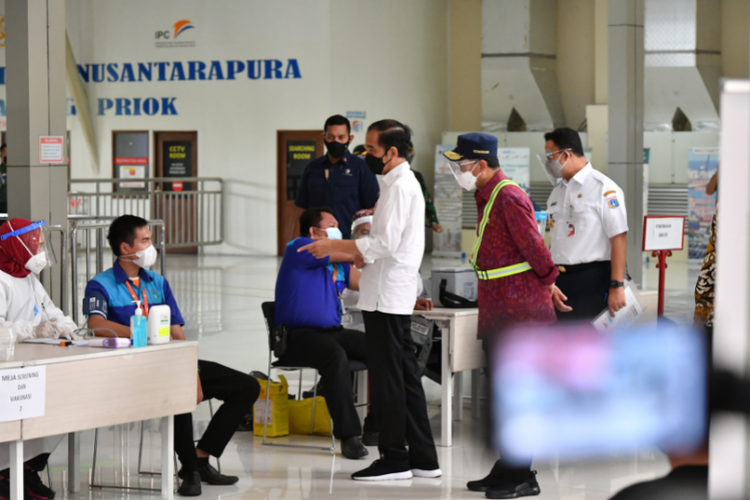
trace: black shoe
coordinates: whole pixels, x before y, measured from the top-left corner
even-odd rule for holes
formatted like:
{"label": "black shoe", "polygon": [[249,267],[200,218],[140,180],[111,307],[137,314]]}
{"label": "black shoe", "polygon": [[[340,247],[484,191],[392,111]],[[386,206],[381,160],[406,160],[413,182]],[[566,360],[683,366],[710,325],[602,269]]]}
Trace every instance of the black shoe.
{"label": "black shoe", "polygon": [[[199,472],[200,480],[211,485],[231,485],[238,482],[239,478],[235,476],[231,476],[223,475],[206,460],[204,463],[202,459],[199,459],[197,472]],[[184,470],[181,469],[178,474],[179,478],[183,478]]]}
{"label": "black shoe", "polygon": [[492,469],[488,475],[482,479],[468,482],[467,484],[467,488],[472,491],[483,492],[488,490],[495,486],[499,486],[504,481],[505,469],[502,465],[502,462],[499,460],[494,464]]}
{"label": "black shoe", "polygon": [[41,480],[38,473],[31,469],[24,469],[24,479],[25,495],[35,500],[51,500],[55,498],[55,491],[44,485]]}
{"label": "black shoe", "polygon": [[238,426],[237,431],[244,432],[254,432],[254,427],[253,412],[251,411],[244,417],[242,422]]}
{"label": "black shoe", "polygon": [[[8,478],[0,479],[0,500],[10,500],[10,484]],[[24,488],[24,500],[32,500],[29,495],[28,491]]]}
{"label": "black shoe", "polygon": [[539,495],[541,490],[536,479],[536,471],[532,471],[525,480],[519,481],[506,480],[486,491],[485,496],[491,499],[509,499],[522,497]]}
{"label": "black shoe", "polygon": [[379,432],[375,431],[364,431],[362,437],[362,443],[366,446],[378,446],[379,440]]}
{"label": "black shoe", "polygon": [[352,479],[362,481],[378,481],[395,480],[410,479],[414,476],[407,463],[396,462],[381,459],[375,461],[367,468],[352,474]]}
{"label": "black shoe", "polygon": [[341,451],[344,456],[349,459],[359,459],[364,457],[368,455],[369,451],[363,445],[358,437],[354,436],[341,440]]}
{"label": "black shoe", "polygon": [[180,496],[199,496],[202,494],[201,481],[201,477],[198,471],[189,472],[189,473],[181,469],[178,475],[183,480],[177,492]]}

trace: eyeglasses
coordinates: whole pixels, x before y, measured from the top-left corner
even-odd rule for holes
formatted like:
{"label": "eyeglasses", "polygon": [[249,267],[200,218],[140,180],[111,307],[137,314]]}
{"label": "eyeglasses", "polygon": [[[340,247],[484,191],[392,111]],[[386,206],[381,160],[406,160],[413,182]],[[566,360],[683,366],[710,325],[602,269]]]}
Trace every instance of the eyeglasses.
{"label": "eyeglasses", "polygon": [[560,149],[556,151],[547,153],[545,154],[546,158],[551,159],[554,154],[560,153],[564,151],[569,151],[572,149],[568,148],[564,148],[566,149]]}

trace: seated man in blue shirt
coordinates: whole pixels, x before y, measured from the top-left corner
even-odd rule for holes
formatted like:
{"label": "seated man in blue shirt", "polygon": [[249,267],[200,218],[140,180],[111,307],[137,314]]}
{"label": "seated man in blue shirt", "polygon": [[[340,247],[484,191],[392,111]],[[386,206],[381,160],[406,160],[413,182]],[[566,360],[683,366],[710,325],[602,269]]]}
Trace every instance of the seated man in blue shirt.
{"label": "seated man in blue shirt", "polygon": [[[109,230],[108,241],[117,259],[110,269],[97,275],[87,284],[83,309],[88,318],[88,326],[99,336],[131,337],[129,324],[136,308],[135,299],[139,300],[146,317],[150,306],[168,304],[171,311],[171,339],[186,340],[182,328],[184,321],[166,278],[147,269],[155,263],[157,253],[151,242],[151,234],[146,220],[132,215],[124,215],[114,220]],[[222,475],[208,462],[209,456],[220,457],[238,426],[259,396],[260,386],[253,377],[214,362],[199,360],[197,370],[198,383],[197,402],[213,398],[224,402],[215,414],[198,444],[194,446],[192,417],[190,413],[174,416],[174,447],[182,466],[179,475],[183,480],[178,492],[181,496],[196,496],[201,494],[201,481],[214,485],[229,485],[237,482],[239,477]]]}
{"label": "seated man in blue shirt", "polygon": [[287,349],[279,361],[285,364],[317,368],[321,376],[321,394],[325,397],[333,422],[333,435],[341,441],[342,454],[349,459],[358,459],[367,455],[368,451],[359,440],[362,430],[353,399],[352,379],[348,363],[350,359],[366,363],[365,333],[341,327],[342,310],[341,293],[347,288],[358,290],[360,272],[350,265],[353,256],[339,254],[317,260],[310,252],[297,252],[298,248],[323,238],[342,238],[338,223],[331,208],[308,208],[301,216],[299,222],[302,236],[288,243],[277,278],[275,293],[275,326],[282,324],[288,329]]}

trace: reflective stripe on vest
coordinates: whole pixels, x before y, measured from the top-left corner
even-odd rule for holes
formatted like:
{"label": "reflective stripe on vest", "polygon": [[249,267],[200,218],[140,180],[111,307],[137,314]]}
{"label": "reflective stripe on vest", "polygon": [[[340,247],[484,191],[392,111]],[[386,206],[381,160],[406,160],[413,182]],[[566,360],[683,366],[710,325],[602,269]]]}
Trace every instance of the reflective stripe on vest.
{"label": "reflective stripe on vest", "polygon": [[496,186],[491,195],[490,199],[484,209],[483,216],[480,224],[478,237],[473,249],[473,255],[471,261],[472,265],[476,271],[477,275],[480,280],[490,280],[509,276],[521,273],[530,270],[531,266],[528,262],[524,262],[500,268],[489,270],[480,270],[475,262],[482,242],[484,232],[486,227],[489,222],[489,217],[496,198],[501,189],[508,185],[512,185],[521,188],[517,184],[507,179],[502,181]]}

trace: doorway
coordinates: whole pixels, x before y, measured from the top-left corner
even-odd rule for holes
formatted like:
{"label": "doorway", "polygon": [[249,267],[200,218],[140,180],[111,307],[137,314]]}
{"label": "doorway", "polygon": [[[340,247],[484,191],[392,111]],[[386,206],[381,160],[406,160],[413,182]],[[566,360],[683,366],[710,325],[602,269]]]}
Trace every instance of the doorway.
{"label": "doorway", "polygon": [[298,231],[296,217],[297,208],[294,204],[299,188],[304,169],[310,161],[323,155],[324,145],[323,136],[320,130],[278,130],[277,135],[277,255],[283,256],[287,243],[298,236]]}
{"label": "doorway", "polygon": [[[199,221],[197,192],[193,191],[197,188],[197,183],[193,182],[176,181],[159,183],[156,187],[162,194],[156,196],[154,206],[154,217],[164,220],[165,238],[170,253],[197,254],[198,246],[189,246],[189,243],[197,242]],[[165,178],[198,177],[197,131],[167,131],[154,133],[155,176]]]}

